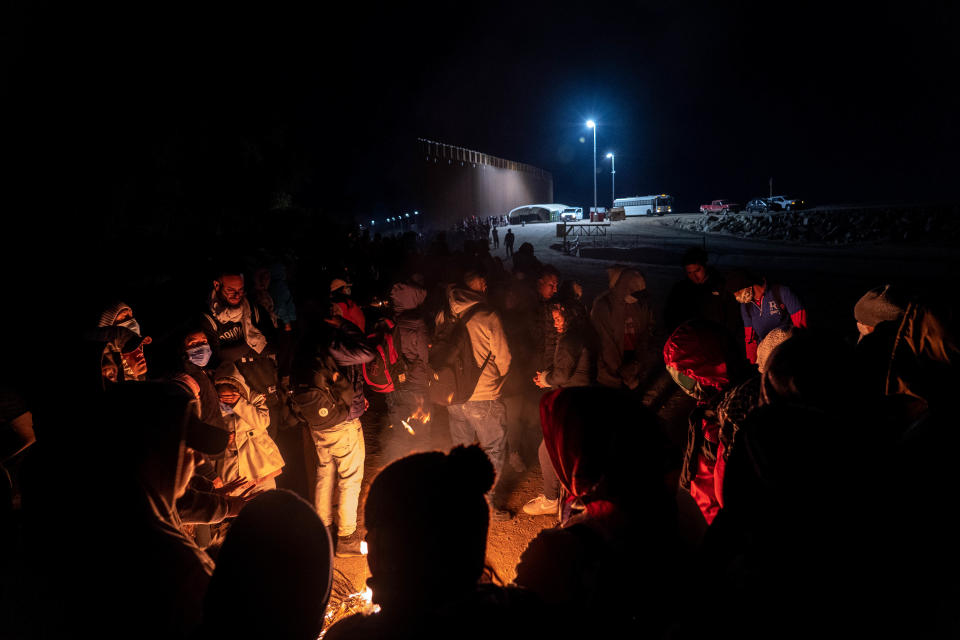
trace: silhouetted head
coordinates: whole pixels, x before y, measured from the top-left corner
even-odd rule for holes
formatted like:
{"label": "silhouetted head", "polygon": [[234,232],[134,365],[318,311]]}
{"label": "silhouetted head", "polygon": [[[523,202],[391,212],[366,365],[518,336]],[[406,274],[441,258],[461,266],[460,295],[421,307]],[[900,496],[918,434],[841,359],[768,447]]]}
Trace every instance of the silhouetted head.
{"label": "silhouetted head", "polygon": [[381,471],[372,483],[365,504],[365,523],[369,553],[367,557],[371,575],[368,582],[373,591],[374,601],[387,610],[455,597],[474,588],[483,570],[490,511],[484,494],[493,486],[494,469],[486,454],[477,446],[458,446],[448,454],[437,452],[419,453],[397,460]]}
{"label": "silhouetted head", "polygon": [[230,528],[217,558],[217,565],[204,601],[203,636],[215,638],[271,638],[287,640],[314,640],[321,631],[332,582],[331,544],[326,528],[311,505],[295,494],[284,489],[263,493],[245,506]]}

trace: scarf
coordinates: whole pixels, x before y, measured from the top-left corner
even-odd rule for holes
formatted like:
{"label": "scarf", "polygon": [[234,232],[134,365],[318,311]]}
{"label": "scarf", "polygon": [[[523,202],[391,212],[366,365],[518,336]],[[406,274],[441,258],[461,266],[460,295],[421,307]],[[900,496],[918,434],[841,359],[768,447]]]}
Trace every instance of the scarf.
{"label": "scarf", "polygon": [[221,323],[241,322],[247,344],[258,354],[262,352],[266,345],[266,337],[253,325],[250,304],[245,298],[239,307],[231,308],[221,303],[216,295],[216,291],[211,291],[209,307],[214,317]]}

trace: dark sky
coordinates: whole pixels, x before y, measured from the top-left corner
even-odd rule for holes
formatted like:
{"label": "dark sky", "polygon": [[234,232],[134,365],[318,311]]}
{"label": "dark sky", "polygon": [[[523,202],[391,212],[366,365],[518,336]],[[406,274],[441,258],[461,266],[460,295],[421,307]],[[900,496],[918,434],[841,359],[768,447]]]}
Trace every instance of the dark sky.
{"label": "dark sky", "polygon": [[586,3],[568,9],[555,3],[447,3],[440,5],[346,3],[307,10],[267,2],[252,10],[233,4],[172,3],[92,8],[32,2],[14,2],[4,23],[4,85],[10,112],[5,124],[22,191],[30,187],[30,201],[43,203],[47,191],[69,190],[79,209],[122,218],[146,207],[170,207],[198,211],[264,207],[276,191],[288,192],[306,206],[366,214],[414,205],[405,194],[404,174],[419,136],[536,165],[554,173],[555,200],[585,206],[592,203],[592,138],[583,121],[598,120],[599,203],[605,204],[611,191],[607,150],[617,153],[617,194],[672,193],[684,210],[718,196],[744,200],[764,194],[772,175],[776,190],[817,203],[954,200],[958,167],[958,4],[946,1],[847,3],[678,2]]}

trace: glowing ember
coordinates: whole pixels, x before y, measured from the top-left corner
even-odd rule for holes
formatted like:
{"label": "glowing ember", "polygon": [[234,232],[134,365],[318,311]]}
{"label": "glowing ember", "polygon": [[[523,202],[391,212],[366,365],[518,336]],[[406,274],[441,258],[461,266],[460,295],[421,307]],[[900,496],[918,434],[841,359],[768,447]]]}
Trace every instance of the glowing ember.
{"label": "glowing ember", "polygon": [[403,425],[407,432],[411,435],[415,435],[415,431],[414,430],[406,420],[401,420],[402,425]]}
{"label": "glowing ember", "polygon": [[[368,552],[368,546],[366,541],[364,540],[365,541],[361,541],[360,546],[361,553],[366,556]],[[370,592],[370,589],[366,590]]]}

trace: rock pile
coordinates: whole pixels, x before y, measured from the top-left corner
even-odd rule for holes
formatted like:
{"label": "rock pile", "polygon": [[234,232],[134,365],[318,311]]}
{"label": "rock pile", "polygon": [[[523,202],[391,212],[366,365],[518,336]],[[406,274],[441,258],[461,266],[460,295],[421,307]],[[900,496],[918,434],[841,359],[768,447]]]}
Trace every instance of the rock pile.
{"label": "rock pile", "polygon": [[778,240],[837,245],[877,242],[939,244],[951,244],[960,239],[960,205],[939,205],[937,206],[846,208],[827,208],[763,214],[736,213],[722,216],[716,215],[674,218],[673,225],[691,231]]}

